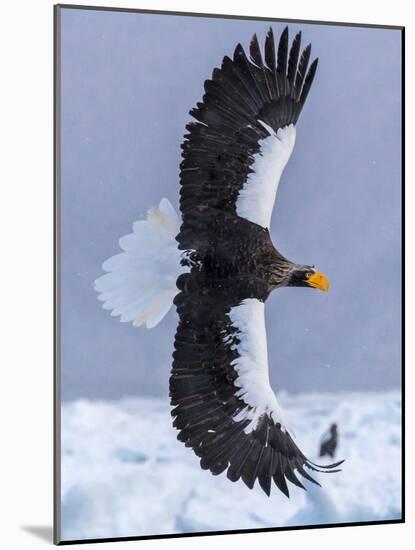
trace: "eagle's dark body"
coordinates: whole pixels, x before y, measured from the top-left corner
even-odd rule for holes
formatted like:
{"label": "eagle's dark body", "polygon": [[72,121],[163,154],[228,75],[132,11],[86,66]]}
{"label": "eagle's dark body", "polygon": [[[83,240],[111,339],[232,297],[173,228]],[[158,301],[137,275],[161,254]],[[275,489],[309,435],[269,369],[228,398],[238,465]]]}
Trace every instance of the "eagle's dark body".
{"label": "eagle's dark body", "polygon": [[[235,295],[237,303],[246,298],[255,298],[265,301],[272,289],[282,284],[287,273],[294,265],[283,257],[273,246],[268,229],[262,227],[243,218],[212,208],[203,221],[203,237],[201,227],[195,228],[190,224],[186,224],[186,229],[180,233],[178,239],[180,243],[179,248],[192,249],[184,235],[185,231],[190,233],[190,238],[195,246],[188,259],[184,259],[183,263],[188,263],[192,269],[191,274],[182,277],[190,280],[193,274],[203,273],[204,280],[203,285],[214,288],[222,288]],[[196,238],[191,237],[196,234]]]}

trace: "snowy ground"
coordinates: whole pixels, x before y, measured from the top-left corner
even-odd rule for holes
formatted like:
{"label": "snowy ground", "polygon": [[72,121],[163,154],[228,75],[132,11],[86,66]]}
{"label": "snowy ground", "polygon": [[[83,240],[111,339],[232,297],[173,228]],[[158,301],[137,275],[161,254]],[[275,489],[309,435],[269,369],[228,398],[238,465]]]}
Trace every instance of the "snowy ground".
{"label": "snowy ground", "polygon": [[140,398],[109,402],[80,401],[64,404],[62,411],[62,540],[124,536],[136,536],[197,531],[226,530],[391,519],[400,518],[401,484],[400,470],[401,454],[400,444],[401,405],[398,391],[374,394],[364,393],[280,395],[280,399],[296,432],[296,441],[311,460],[316,460],[319,439],[333,420],[339,424],[340,442],[336,459],[346,458],[342,473],[319,476],[323,489],[311,485],[307,493],[291,484],[289,500],[275,489],[269,499],[257,486],[250,492],[242,482],[232,483],[223,474],[217,478],[200,469],[197,457],[177,440],[171,424],[168,404],[163,400]]}

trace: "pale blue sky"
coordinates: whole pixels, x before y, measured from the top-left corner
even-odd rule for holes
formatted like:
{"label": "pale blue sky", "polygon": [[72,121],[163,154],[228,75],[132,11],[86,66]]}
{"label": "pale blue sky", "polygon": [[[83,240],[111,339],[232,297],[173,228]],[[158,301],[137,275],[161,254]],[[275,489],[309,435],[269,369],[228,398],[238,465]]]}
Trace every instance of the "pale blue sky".
{"label": "pale blue sky", "polygon": [[[255,31],[262,41],[270,22],[62,9],[62,395],[66,400],[78,397],[109,398],[139,394],[166,395],[177,318],[174,310],[152,331],[120,323],[101,308],[93,289],[93,281],[101,272],[101,262],[118,251],[118,238],[131,230],[132,221],[145,217],[146,210],[165,196],[177,207],[180,147],[189,110],[202,98],[203,82],[240,41],[245,48]],[[317,75],[298,125],[297,144],[280,183],[271,231],[276,248],[296,262],[314,265],[329,275],[331,290],[326,294],[306,289],[285,289],[274,292],[266,306],[271,381],[275,390],[306,391],[377,390],[400,385],[401,323],[401,236],[400,221],[401,187],[401,31],[289,23],[290,38],[301,28],[304,43],[313,42],[313,54],[320,58]],[[284,24],[273,22],[274,33],[279,36]]]}

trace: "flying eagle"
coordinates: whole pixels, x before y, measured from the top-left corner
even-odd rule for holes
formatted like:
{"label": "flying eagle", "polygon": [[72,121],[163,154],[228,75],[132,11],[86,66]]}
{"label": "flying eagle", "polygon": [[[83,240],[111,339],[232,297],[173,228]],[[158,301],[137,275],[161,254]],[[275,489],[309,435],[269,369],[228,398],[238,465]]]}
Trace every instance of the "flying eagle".
{"label": "flying eagle", "polygon": [[318,59],[309,64],[311,45],[301,52],[301,32],[296,35],[289,50],[288,31],[285,27],[276,52],[272,28],[267,32],[263,58],[256,34],[250,41],[250,59],[238,43],[232,59],[227,56],[204,84],[205,93],[202,100],[190,113],[195,120],[186,126],[180,169],[180,219],[167,199],[148,211],[147,219],[134,222],[133,233],[120,238],[121,253],[106,261],[102,268],[107,272],[94,282],[104,307],[122,321],[153,328],[175,303],[179,318],[175,340],[170,385],[173,425],[179,431],[178,438],[199,457],[201,467],[216,475],[225,472],[230,481],[242,480],[252,490],[256,480],[269,497],[273,483],[289,497],[287,480],[300,487],[304,487],[296,474],[316,483],[306,470],[333,472],[340,463],[319,466],[310,461],[295,444],[269,381],[266,331],[264,313],[265,303],[272,290],[284,287],[306,287],[328,291],[328,278],[312,266],[300,265],[285,258],[275,247],[270,238],[269,227],[279,180],[294,147],[297,122],[314,79]]}

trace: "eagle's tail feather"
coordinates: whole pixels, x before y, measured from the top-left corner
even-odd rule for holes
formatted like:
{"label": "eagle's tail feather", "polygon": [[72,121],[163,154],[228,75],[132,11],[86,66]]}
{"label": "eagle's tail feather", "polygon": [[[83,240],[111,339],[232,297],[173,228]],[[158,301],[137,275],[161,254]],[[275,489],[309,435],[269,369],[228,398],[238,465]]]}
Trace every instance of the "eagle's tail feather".
{"label": "eagle's tail feather", "polygon": [[133,233],[124,236],[119,241],[122,252],[106,260],[102,267],[107,273],[96,279],[94,286],[105,309],[111,310],[111,315],[120,317],[120,322],[132,322],[136,327],[146,324],[147,328],[154,328],[168,312],[177,293],[176,281],[183,269],[180,265],[180,255],[175,238],[179,230],[179,218],[170,202],[163,197],[158,207],[149,209],[145,220],[136,221],[133,225]]}

